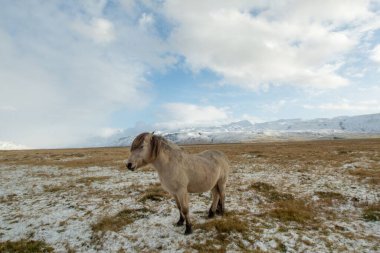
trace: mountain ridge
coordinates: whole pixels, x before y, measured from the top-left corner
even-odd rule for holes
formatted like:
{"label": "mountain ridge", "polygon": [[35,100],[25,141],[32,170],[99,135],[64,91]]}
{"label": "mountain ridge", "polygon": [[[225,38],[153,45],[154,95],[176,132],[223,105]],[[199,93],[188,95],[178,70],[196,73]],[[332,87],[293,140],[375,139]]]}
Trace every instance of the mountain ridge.
{"label": "mountain ridge", "polygon": [[[326,139],[358,137],[363,137],[380,134],[380,113],[377,114],[372,114],[353,116],[340,116],[332,118],[319,118],[307,120],[299,119],[282,119],[274,121],[253,124],[247,120],[238,121],[218,126],[199,127],[185,128],[172,130],[166,129],[156,130],[156,133],[178,144],[199,144],[247,142],[265,140],[309,139]],[[144,131],[141,130],[134,128],[130,130],[126,129],[115,135],[97,142],[102,146],[129,146],[137,134]],[[143,129],[146,131],[152,131],[152,129]]]}

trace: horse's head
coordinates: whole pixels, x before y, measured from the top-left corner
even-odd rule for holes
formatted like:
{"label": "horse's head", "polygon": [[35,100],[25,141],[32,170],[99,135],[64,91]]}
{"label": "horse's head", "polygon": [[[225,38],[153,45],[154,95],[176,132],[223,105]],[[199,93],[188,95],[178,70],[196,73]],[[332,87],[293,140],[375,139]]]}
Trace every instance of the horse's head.
{"label": "horse's head", "polygon": [[132,143],[130,150],[130,155],[127,161],[126,160],[126,165],[129,170],[133,171],[138,168],[146,165],[155,161],[159,153],[160,144],[160,140],[158,136],[156,136],[152,133],[141,133],[136,137]]}

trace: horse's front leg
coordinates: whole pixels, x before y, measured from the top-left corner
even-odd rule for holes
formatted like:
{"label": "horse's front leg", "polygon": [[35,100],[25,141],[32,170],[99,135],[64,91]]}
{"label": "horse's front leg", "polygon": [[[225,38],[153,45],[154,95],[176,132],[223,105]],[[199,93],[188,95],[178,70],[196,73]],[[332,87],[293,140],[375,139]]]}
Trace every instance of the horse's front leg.
{"label": "horse's front leg", "polygon": [[182,215],[185,217],[186,225],[185,235],[191,234],[192,232],[192,227],[189,216],[189,197],[187,191],[184,189],[178,192],[177,196],[181,209]]}
{"label": "horse's front leg", "polygon": [[180,203],[176,195],[173,195],[175,199],[177,207],[179,211],[180,217],[177,223],[175,224],[178,226],[182,226],[184,223],[185,219],[183,214],[182,213]]}

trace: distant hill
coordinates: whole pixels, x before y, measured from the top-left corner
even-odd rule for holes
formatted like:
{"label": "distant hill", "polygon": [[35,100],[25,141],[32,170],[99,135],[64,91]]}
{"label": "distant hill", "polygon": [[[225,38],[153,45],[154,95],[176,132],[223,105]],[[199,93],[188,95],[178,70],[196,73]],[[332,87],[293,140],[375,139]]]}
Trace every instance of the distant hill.
{"label": "distant hill", "polygon": [[[253,124],[246,120],[219,126],[199,127],[171,130],[163,129],[155,131],[157,133],[174,142],[180,144],[196,144],[219,143],[228,143],[258,141],[298,139],[324,139],[364,137],[376,135],[380,135],[380,114],[375,114],[355,116],[344,116],[332,118],[321,118],[309,120],[295,119],[285,119],[269,122]],[[106,138],[97,137],[89,141],[85,146],[129,146],[138,133],[148,129],[140,130],[135,128],[133,129],[126,129]]]}
{"label": "distant hill", "polygon": [[380,113],[378,114],[362,115],[358,116],[346,117],[326,118],[322,118],[310,120],[293,119],[287,120],[281,120],[270,122],[262,123],[258,123],[254,125],[255,129],[260,130],[264,130],[268,129],[272,130],[293,131],[308,131],[329,130],[333,130],[350,132],[361,133],[380,133]]}

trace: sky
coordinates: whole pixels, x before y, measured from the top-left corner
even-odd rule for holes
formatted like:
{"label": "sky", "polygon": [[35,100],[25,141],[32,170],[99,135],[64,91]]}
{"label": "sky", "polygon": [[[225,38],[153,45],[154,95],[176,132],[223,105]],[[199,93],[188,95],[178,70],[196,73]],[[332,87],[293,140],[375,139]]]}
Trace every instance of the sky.
{"label": "sky", "polygon": [[248,120],[253,123],[283,119],[301,118],[305,119],[380,113],[380,1],[351,0],[286,0],[280,1],[260,0],[205,0],[201,1],[149,0],[90,0],[34,0],[2,0],[0,11],[0,140],[39,148],[76,146],[93,136],[109,136],[121,129],[130,128],[146,129],[179,128],[197,126],[218,125],[240,120]]}

